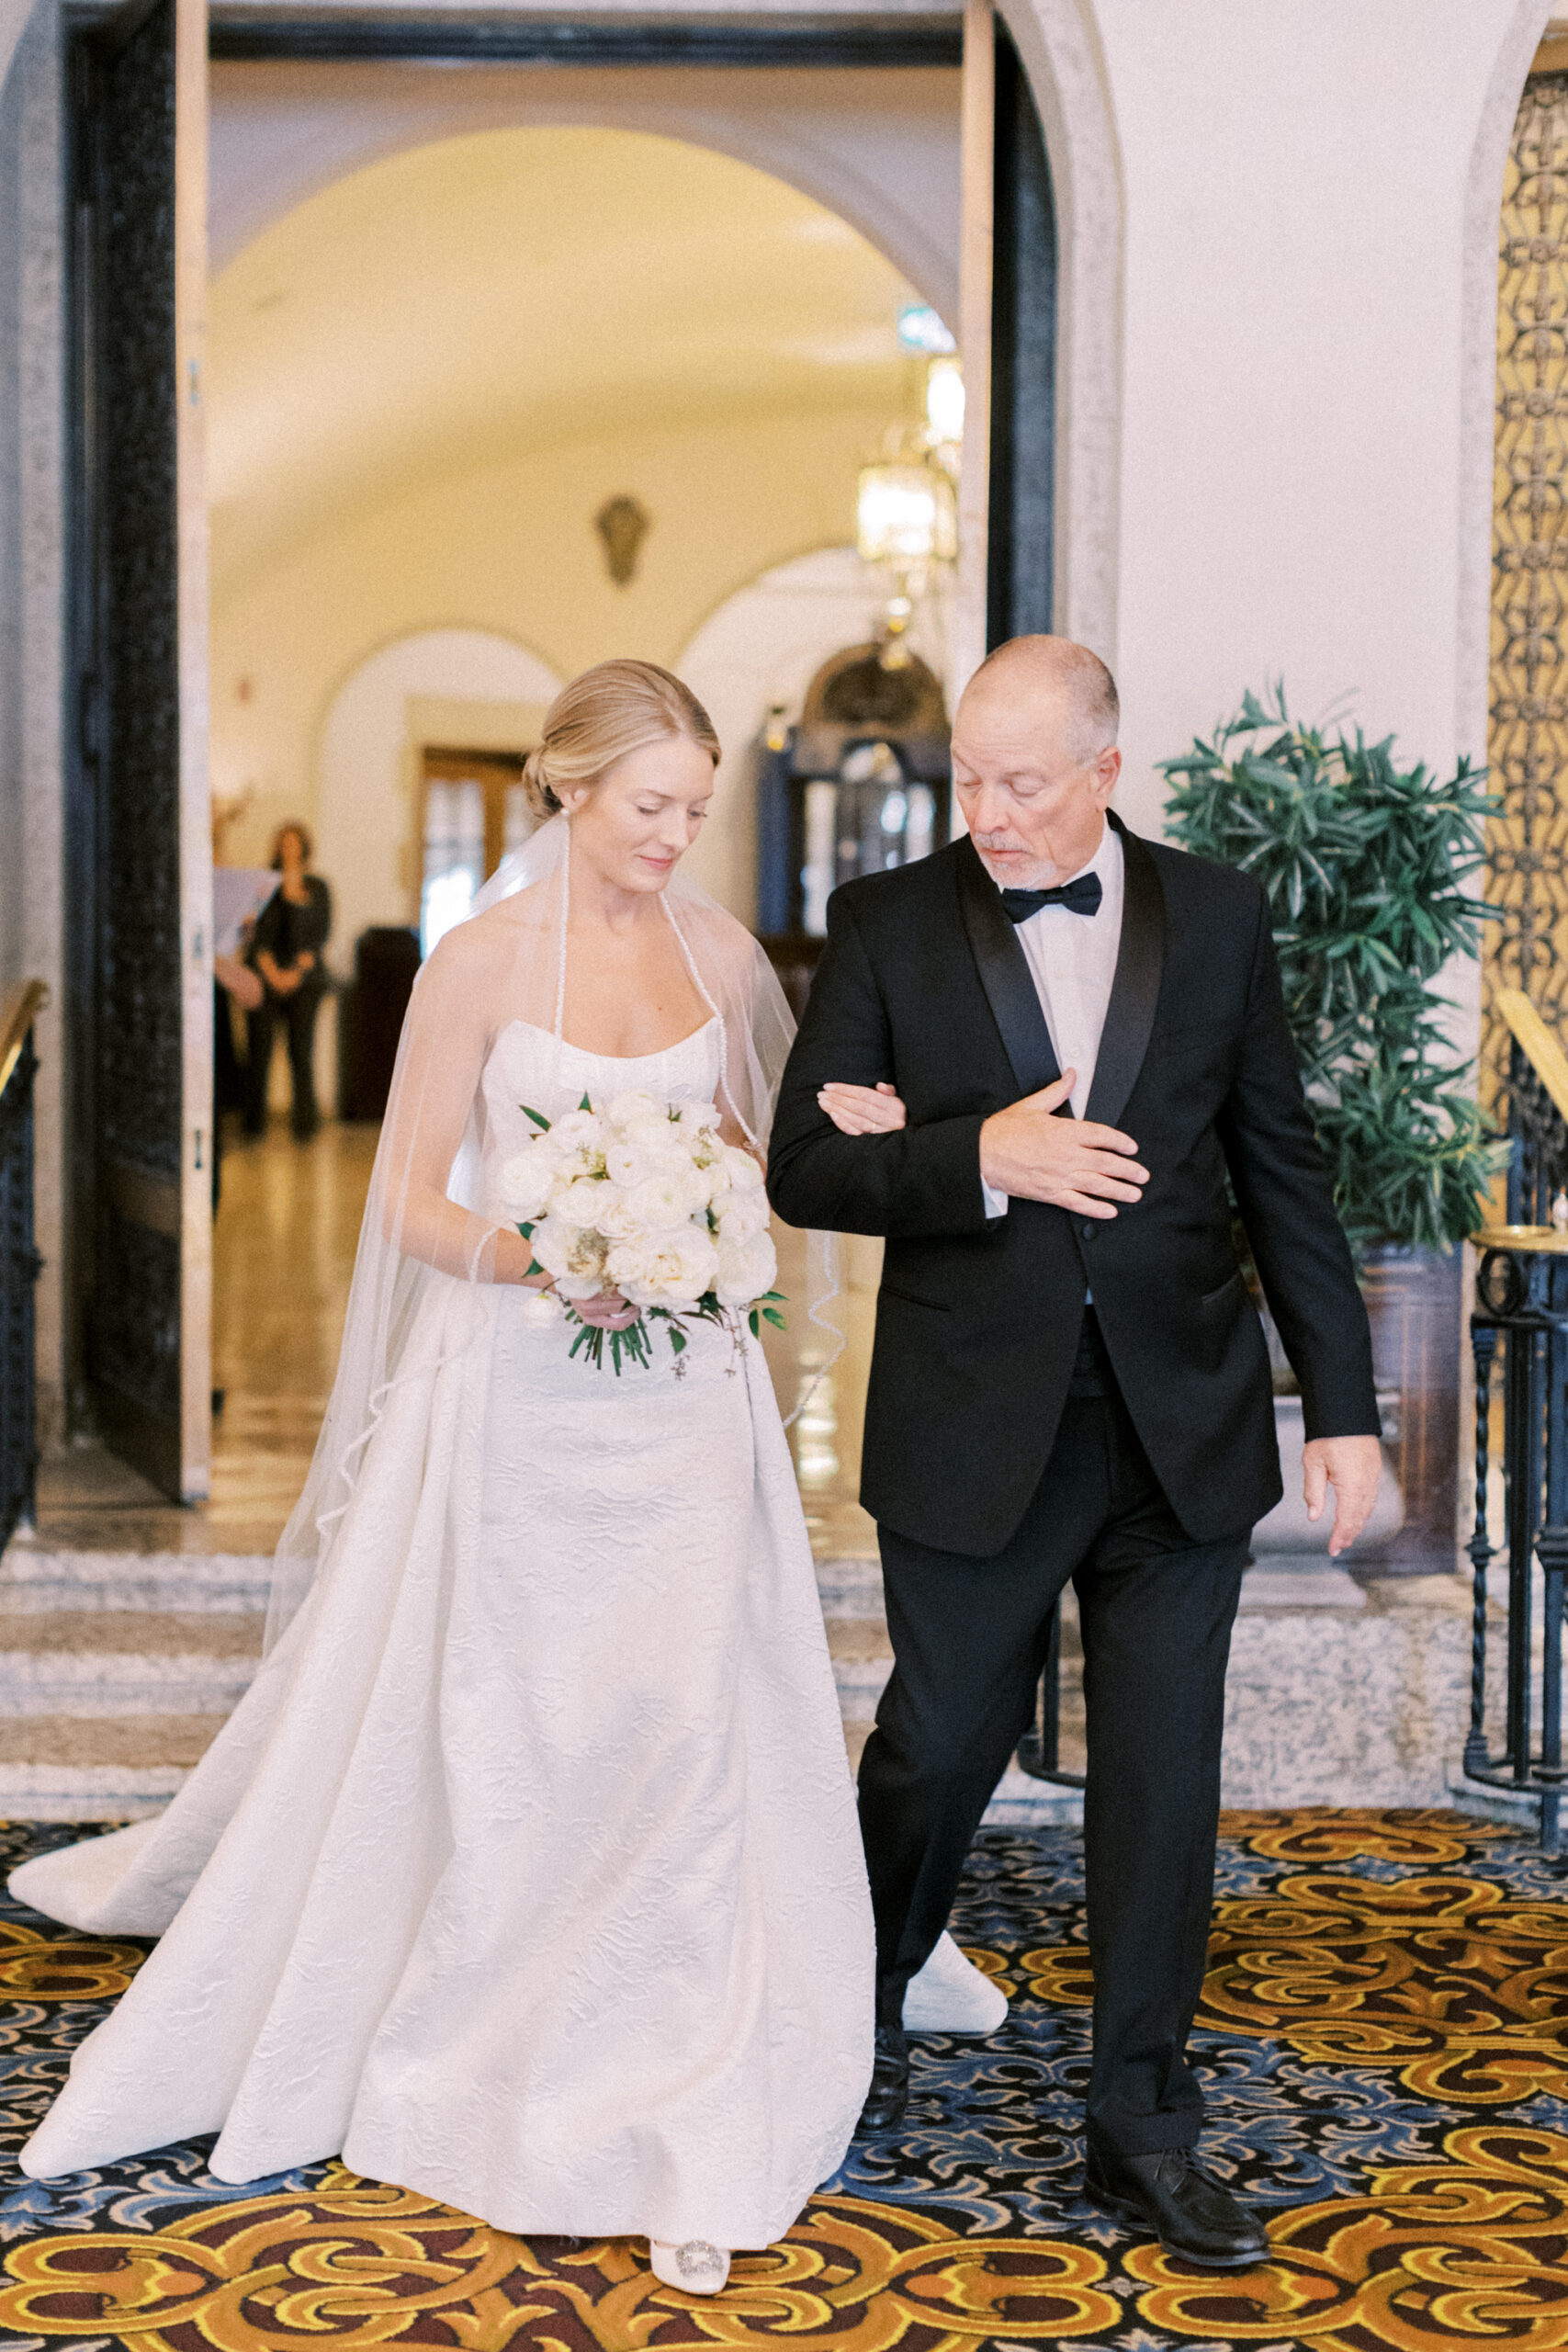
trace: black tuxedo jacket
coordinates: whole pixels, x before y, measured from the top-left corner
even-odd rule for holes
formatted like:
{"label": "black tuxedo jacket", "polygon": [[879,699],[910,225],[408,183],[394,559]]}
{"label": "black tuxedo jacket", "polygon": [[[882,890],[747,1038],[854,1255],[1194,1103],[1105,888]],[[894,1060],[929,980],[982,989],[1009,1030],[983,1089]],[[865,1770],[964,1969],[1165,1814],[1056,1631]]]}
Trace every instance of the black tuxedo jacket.
{"label": "black tuxedo jacket", "polygon": [[[1378,1432],[1368,1322],[1308,1114],[1285,1015],[1264,894],[1240,873],[1133,836],[1113,816],[1126,862],[1122,939],[1087,1116],[1129,1133],[1150,1176],[1139,1203],[1101,1222],[1023,1199],[988,1220],[979,1175],[978,1134],[986,1117],[1059,1075],[1030,968],[998,893],[967,837],[916,865],[845,885],[829,901],[829,941],[784,1076],[773,1130],[768,1191],[778,1214],[794,1225],[887,1237],[865,1421],[861,1499],[879,1522],[928,1545],[981,1557],[999,1552],[1019,1525],[1052,1449],[1079,1340],[1087,1288],[1132,1421],[1174,1510],[1194,1543],[1245,1533],[1281,1496],[1267,1347],[1235,1255],[1227,1170],[1269,1305],[1302,1386],[1307,1437]],[[894,1083],[908,1107],[907,1129],[887,1136],[842,1136],[817,1105],[827,1080]]]}

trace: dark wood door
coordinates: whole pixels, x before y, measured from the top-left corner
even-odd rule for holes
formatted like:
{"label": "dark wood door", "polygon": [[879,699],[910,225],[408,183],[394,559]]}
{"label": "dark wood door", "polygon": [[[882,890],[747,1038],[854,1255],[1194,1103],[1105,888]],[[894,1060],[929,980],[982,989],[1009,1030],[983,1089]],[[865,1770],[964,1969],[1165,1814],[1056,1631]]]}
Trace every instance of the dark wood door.
{"label": "dark wood door", "polygon": [[994,25],[994,109],[989,447],[990,457],[986,633],[987,649],[1021,634],[1052,631],[1054,575],[1057,243],[1051,181],[1043,131],[1026,74],[1000,18]]}
{"label": "dark wood door", "polygon": [[72,956],[73,1236],[81,1407],[113,1448],[176,1499],[207,1492],[209,1417],[211,1067],[210,856],[205,767],[205,513],[201,465],[201,334],[205,275],[205,17],[199,0],[142,0],[73,43],[74,466],[73,649],[78,729],[70,793]]}

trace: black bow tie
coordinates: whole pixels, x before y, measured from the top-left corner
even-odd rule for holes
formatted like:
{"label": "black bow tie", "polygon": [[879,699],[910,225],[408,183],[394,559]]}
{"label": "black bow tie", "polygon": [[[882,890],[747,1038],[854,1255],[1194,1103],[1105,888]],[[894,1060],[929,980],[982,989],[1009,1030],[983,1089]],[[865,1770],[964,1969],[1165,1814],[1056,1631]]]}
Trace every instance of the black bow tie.
{"label": "black bow tie", "polygon": [[1046,889],[1003,888],[999,893],[1006,914],[1015,925],[1023,922],[1045,906],[1059,905],[1082,916],[1092,917],[1099,910],[1103,893],[1099,875],[1089,871],[1064,885]]}

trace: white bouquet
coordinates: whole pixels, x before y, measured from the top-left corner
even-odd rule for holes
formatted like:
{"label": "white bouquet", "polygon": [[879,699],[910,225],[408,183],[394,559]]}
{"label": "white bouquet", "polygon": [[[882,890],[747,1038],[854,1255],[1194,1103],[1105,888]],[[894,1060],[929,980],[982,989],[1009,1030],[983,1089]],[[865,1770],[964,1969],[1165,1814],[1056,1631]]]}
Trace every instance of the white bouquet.
{"label": "white bouquet", "polygon": [[[502,1204],[534,1250],[533,1272],[550,1275],[550,1286],[535,1293],[523,1310],[529,1324],[571,1321],[580,1326],[570,1351],[603,1366],[606,1340],[616,1374],[623,1360],[650,1365],[652,1324],[662,1321],[678,1361],[694,1321],[715,1322],[739,1337],[742,1317],[757,1336],[761,1317],[783,1329],[762,1172],[752,1154],[724,1143],[715,1104],[669,1103],[644,1092],[627,1092],[598,1113],[585,1095],[580,1107],[552,1123],[526,1104],[520,1106],[539,1131],[500,1170]],[[570,1303],[615,1289],[641,1312],[629,1329],[608,1332],[581,1321]]]}

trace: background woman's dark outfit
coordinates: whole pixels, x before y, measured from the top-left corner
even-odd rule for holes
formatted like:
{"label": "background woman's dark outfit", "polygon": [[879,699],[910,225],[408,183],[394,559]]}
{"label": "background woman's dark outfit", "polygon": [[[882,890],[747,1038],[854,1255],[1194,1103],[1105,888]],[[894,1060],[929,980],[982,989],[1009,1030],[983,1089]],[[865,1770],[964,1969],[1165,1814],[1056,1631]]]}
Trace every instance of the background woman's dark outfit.
{"label": "background woman's dark outfit", "polygon": [[267,1084],[276,1024],[285,1025],[292,1083],[292,1123],[294,1134],[302,1139],[314,1134],[321,1124],[313,1076],[313,1034],[320,1004],[331,983],[321,957],[333,923],[330,888],[320,876],[303,876],[307,898],[302,904],[288,899],[281,885],[258,918],[247,960],[259,972],[259,958],[265,951],[281,971],[289,971],[307,952],[316,959],[295,990],[279,994],[268,982],[261,1007],[248,1014],[249,1045],[245,1124],[248,1134],[260,1135],[265,1126]]}

